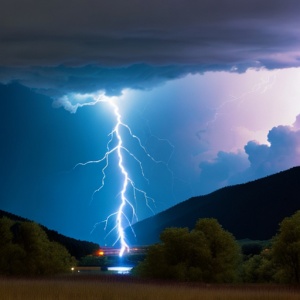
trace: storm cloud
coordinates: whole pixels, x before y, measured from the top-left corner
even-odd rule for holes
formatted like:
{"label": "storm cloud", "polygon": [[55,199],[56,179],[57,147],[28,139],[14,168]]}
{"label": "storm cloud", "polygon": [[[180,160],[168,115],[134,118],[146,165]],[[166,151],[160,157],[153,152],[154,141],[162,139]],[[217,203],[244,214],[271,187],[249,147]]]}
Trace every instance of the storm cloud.
{"label": "storm cloud", "polygon": [[68,0],[62,1],[2,0],[0,16],[0,39],[1,43],[0,56],[0,81],[4,83],[16,81],[57,98],[70,91],[92,92],[101,89],[110,94],[118,95],[123,88],[144,89],[150,88],[165,81],[183,76],[190,73],[220,70],[242,72],[251,67],[282,68],[300,65],[300,54],[298,50],[300,45],[299,30],[300,21],[299,16],[300,4],[297,0],[278,1],[260,1],[256,0],[246,1],[218,0],[214,1],[174,0],[159,1],[155,0],[149,2],[134,0],[123,1],[119,0],[100,1],[94,0],[80,1]]}
{"label": "storm cloud", "polygon": [[277,126],[270,130],[268,136],[268,140],[271,146],[263,145],[254,142],[250,142],[245,146],[245,150],[249,157],[249,160],[251,164],[251,171],[256,177],[259,176],[260,177],[274,173],[287,169],[300,164],[300,130],[296,130],[290,126]]}
{"label": "storm cloud", "polygon": [[200,164],[201,173],[200,176],[200,181],[203,186],[202,188],[203,192],[210,192],[218,188],[234,184],[241,183],[260,178],[285,170],[300,164],[300,132],[299,123],[300,115],[298,115],[296,121],[293,126],[277,126],[271,129],[268,134],[268,139],[269,145],[260,143],[256,141],[250,141],[244,146],[245,153],[240,151],[237,153],[220,151],[217,156],[211,161],[207,161]]}

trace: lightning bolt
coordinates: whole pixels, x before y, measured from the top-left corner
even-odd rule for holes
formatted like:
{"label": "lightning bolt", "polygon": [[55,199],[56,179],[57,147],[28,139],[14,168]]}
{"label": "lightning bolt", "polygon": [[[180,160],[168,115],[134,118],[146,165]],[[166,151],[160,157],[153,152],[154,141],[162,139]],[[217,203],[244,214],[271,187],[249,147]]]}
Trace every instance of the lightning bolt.
{"label": "lightning bolt", "polygon": [[205,133],[211,126],[214,123],[218,120],[219,116],[223,114],[222,110],[226,107],[234,103],[239,106],[243,104],[245,100],[249,95],[262,94],[271,89],[274,85],[276,81],[279,70],[276,70],[268,74],[268,72],[264,77],[260,77],[259,81],[253,85],[250,89],[245,91],[245,92],[238,96],[232,95],[229,96],[229,99],[226,100],[218,106],[212,109],[215,111],[213,118],[205,124],[205,128],[198,130],[196,134],[199,139],[203,138],[202,137],[202,133]]}
{"label": "lightning bolt", "polygon": [[[119,108],[113,100],[101,94],[91,103],[105,102],[111,107],[115,118],[115,126],[109,134],[109,140],[107,144],[106,152],[102,158],[98,160],[75,164],[74,169],[80,166],[85,166],[89,164],[105,163],[102,169],[102,178],[101,185],[93,192],[92,199],[93,200],[95,194],[101,191],[105,187],[106,171],[109,165],[109,158],[116,153],[118,170],[122,176],[122,187],[119,193],[120,202],[117,210],[108,216],[104,222],[105,226],[104,229],[107,230],[110,219],[115,218],[115,226],[107,233],[106,237],[114,231],[117,230],[117,239],[113,245],[120,241],[120,246],[119,257],[123,256],[124,252],[129,252],[130,248],[126,240],[125,232],[124,231],[126,226],[131,226],[134,220],[138,220],[134,206],[128,198],[129,191],[132,191],[134,200],[136,201],[137,193],[141,194],[145,200],[146,204],[153,213],[154,214],[149,202],[154,203],[154,199],[148,196],[146,192],[137,186],[131,177],[124,164],[124,154],[128,154],[138,165],[144,179],[149,183],[149,181],[146,177],[143,169],[142,162],[129,149],[124,146],[122,134],[122,129],[126,130],[134,140],[136,140],[146,156],[155,163],[160,163],[166,166],[170,172],[172,172],[168,166],[170,158],[167,162],[154,159],[148,152],[138,137],[134,134],[129,126],[123,122]],[[130,220],[125,211],[129,208],[131,210],[132,220]],[[172,150],[171,157],[173,153],[173,147],[170,143]]]}

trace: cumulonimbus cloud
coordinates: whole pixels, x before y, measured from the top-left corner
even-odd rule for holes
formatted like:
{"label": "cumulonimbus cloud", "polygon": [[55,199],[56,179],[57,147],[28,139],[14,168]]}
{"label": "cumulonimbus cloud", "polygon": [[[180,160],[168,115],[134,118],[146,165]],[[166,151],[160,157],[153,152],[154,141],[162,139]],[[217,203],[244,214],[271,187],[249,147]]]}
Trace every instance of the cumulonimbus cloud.
{"label": "cumulonimbus cloud", "polygon": [[[204,193],[227,185],[240,183],[270,175],[290,168],[296,165],[300,165],[300,128],[299,124],[300,116],[299,114],[295,123],[291,126],[278,126],[273,128],[269,131],[268,138],[269,145],[265,144],[261,144],[256,141],[250,141],[244,146],[245,153],[240,152],[236,153],[219,152],[217,156],[213,161],[201,163],[200,166],[201,172],[200,181],[204,186],[209,178],[209,190],[202,189]],[[212,174],[217,174],[219,175],[209,176]]]}
{"label": "cumulonimbus cloud", "polygon": [[109,94],[118,94],[124,88],[145,89],[188,73],[221,70],[241,72],[250,67],[282,68],[300,65],[299,39],[300,17],[300,2],[296,0],[272,1],[247,0],[243,1],[221,0],[214,1],[172,0],[159,1],[155,0],[149,2],[132,0],[107,0],[103,1],[93,0],[80,1],[68,0],[63,1],[3,0],[1,4],[0,21],[0,39],[1,43],[0,62],[0,82],[5,83],[15,80],[21,83],[57,97],[68,92],[78,91],[87,92],[103,89]]}

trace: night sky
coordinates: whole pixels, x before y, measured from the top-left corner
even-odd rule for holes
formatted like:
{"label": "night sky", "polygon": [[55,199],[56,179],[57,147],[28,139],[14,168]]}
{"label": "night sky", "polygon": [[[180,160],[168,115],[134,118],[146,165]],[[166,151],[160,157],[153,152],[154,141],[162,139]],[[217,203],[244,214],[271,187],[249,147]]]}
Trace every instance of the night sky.
{"label": "night sky", "polygon": [[102,160],[116,122],[109,100],[118,105],[123,123],[129,126],[133,135],[123,126],[124,164],[137,188],[145,191],[150,198],[146,198],[138,191],[136,201],[130,190],[128,196],[136,211],[136,217],[129,208],[125,208],[129,220],[135,222],[155,214],[193,196],[206,194],[224,186],[245,182],[278,172],[300,164],[300,2],[296,0],[267,1],[255,0],[154,0],[150,1],[134,0],[51,0],[0,0],[0,139],[0,209],[31,219],[70,237],[111,245],[116,238],[114,214],[105,224],[104,220],[118,209],[122,177],[118,169],[116,156],[110,156],[106,174],[105,186],[98,192],[94,193],[101,185],[106,161],[81,165],[88,162]]}

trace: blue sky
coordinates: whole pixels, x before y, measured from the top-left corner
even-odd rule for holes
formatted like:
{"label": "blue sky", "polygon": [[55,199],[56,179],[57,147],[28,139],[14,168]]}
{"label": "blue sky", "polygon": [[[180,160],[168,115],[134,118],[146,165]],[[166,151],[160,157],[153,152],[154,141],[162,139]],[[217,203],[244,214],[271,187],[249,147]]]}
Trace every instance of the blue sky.
{"label": "blue sky", "polygon": [[[271,7],[267,1],[153,1],[147,4],[141,1],[93,1],[63,1],[39,2],[17,1],[1,1],[0,59],[1,139],[1,177],[0,208],[34,220],[69,236],[111,245],[116,238],[115,230],[105,237],[114,228],[115,214],[108,221],[106,230],[104,220],[119,208],[122,181],[116,156],[110,156],[104,188],[94,193],[102,184],[104,161],[83,166],[76,164],[100,160],[104,156],[115,122],[115,116],[109,102],[113,101],[119,107],[123,123],[130,125],[134,138],[123,126],[125,152],[124,163],[137,188],[136,201],[130,189],[128,196],[136,211],[136,216],[126,207],[127,218],[135,222],[194,196],[208,193],[224,186],[250,181],[300,164],[300,91],[299,86],[300,76],[299,3],[295,1],[273,1]],[[150,198],[145,198],[139,189],[143,189]]]}

